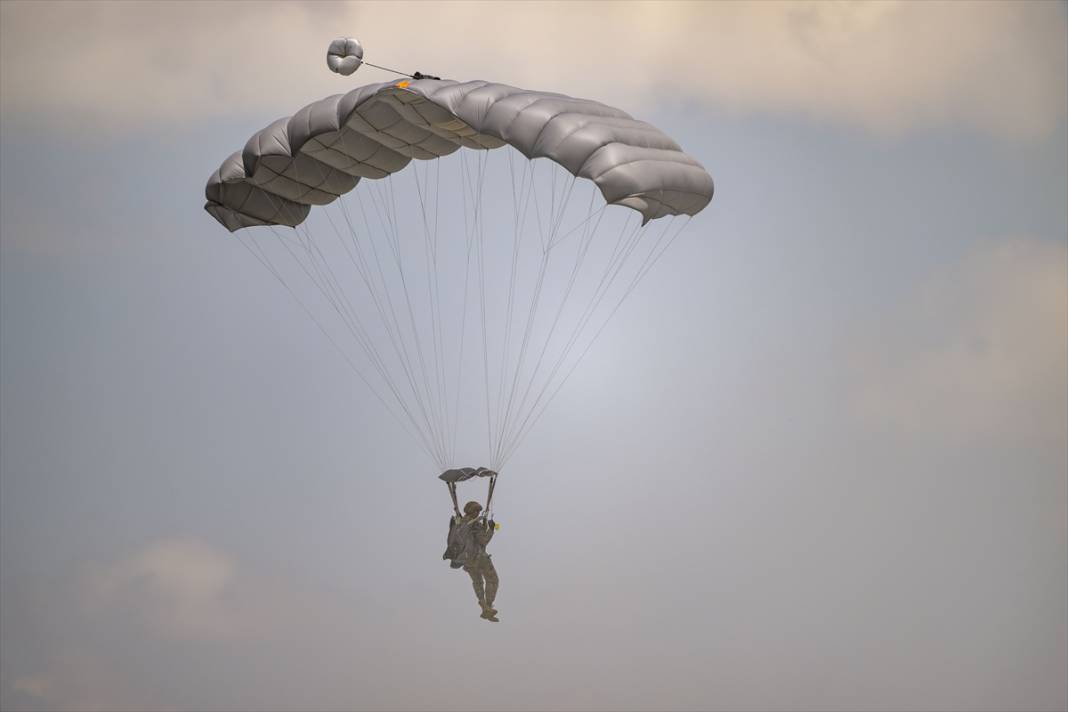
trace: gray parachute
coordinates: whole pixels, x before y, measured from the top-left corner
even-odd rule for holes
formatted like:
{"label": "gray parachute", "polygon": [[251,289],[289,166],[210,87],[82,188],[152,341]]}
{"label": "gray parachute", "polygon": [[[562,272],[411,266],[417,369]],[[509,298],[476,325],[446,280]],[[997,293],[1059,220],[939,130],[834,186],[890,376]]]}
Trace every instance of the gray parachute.
{"label": "gray parachute", "polygon": [[697,160],[684,153],[676,142],[655,127],[599,102],[487,82],[422,79],[372,84],[310,104],[288,119],[280,119],[251,137],[242,151],[229,156],[207,182],[205,209],[230,231],[257,225],[297,226],[307,218],[311,205],[325,205],[354,188],[361,178],[381,179],[404,168],[412,159],[428,160],[451,154],[460,148],[491,149],[510,144],[528,158],[547,157],[574,175],[594,181],[607,204],[624,205],[641,213],[644,222],[668,215],[695,215],[709,203],[713,194],[713,180]]}

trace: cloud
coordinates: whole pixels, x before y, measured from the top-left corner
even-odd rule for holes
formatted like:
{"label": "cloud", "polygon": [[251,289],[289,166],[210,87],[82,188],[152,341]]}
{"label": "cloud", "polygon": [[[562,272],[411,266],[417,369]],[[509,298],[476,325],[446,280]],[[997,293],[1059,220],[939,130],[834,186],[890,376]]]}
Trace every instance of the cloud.
{"label": "cloud", "polygon": [[927,281],[873,325],[856,352],[857,377],[854,406],[864,421],[911,435],[932,436],[955,441],[1038,444],[1063,450],[1068,430],[1068,246],[1016,238],[1001,244],[987,245]]}
{"label": "cloud", "polygon": [[181,639],[216,639],[229,637],[234,634],[241,621],[241,612],[233,600],[236,578],[234,566],[228,557],[198,539],[173,538],[154,542],[131,556],[93,572],[88,579],[91,603],[119,608],[135,616],[166,637]]}
{"label": "cloud", "polygon": [[[1068,25],[1062,5],[1050,3],[621,3],[363,3],[359,4],[227,3],[5,3],[1,6],[0,99],[6,117],[45,114],[68,125],[116,131],[160,121],[166,127],[206,118],[263,116],[263,123],[322,96],[347,90],[354,83],[326,71],[325,48],[334,35],[355,34],[365,43],[370,61],[410,71],[417,69],[454,77],[480,77],[594,97],[643,112],[654,102],[702,103],[732,111],[797,115],[890,133],[936,125],[965,126],[1000,136],[1042,137],[1064,119],[1068,97],[1063,74],[1068,58]],[[389,75],[366,67],[354,78],[356,83],[386,80]]]}
{"label": "cloud", "polygon": [[[294,584],[287,574],[268,576],[198,537],[174,536],[148,541],[134,551],[106,563],[92,564],[73,580],[67,578],[55,598],[41,596],[47,615],[36,623],[47,630],[48,646],[30,645],[0,677],[0,705],[5,709],[94,710],[191,709],[205,694],[198,691],[181,694],[161,683],[156,673],[175,665],[198,671],[199,661],[241,649],[243,662],[262,654],[261,663],[282,651],[321,651],[326,641],[345,647],[355,638],[354,620],[360,619],[344,599]],[[4,645],[34,640],[42,628],[30,626],[31,633],[11,631]],[[224,685],[206,695],[226,695],[225,683],[212,674],[212,680]],[[256,689],[275,689],[273,681],[259,680]],[[54,614],[58,606],[73,612],[69,617]]]}
{"label": "cloud", "polygon": [[128,675],[121,674],[102,660],[98,650],[70,649],[61,652],[51,660],[46,670],[39,674],[13,678],[9,686],[15,694],[10,698],[14,709],[53,710],[80,710],[96,712],[108,712],[154,710],[169,710],[174,708],[163,703],[147,691]]}
{"label": "cloud", "polygon": [[231,556],[201,539],[193,537],[169,537],[149,542],[133,553],[109,564],[90,567],[83,579],[84,600],[90,611],[114,613],[122,618],[115,624],[134,627],[159,638],[181,642],[258,641],[290,637],[310,619],[339,614],[317,597],[278,577],[266,577],[242,565]]}

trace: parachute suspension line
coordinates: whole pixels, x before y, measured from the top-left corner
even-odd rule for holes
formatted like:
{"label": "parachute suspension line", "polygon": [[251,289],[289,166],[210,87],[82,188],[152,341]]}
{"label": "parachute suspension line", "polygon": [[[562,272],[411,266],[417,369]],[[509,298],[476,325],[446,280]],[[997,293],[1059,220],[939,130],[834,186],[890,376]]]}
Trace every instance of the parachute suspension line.
{"label": "parachute suspension line", "polygon": [[385,190],[380,182],[374,182],[368,186],[367,191],[382,229],[382,233],[386,239],[395,263],[401,259],[398,251],[399,242],[396,238],[396,227],[393,221],[393,216],[388,209],[388,202],[384,194]]}
{"label": "parachute suspension line", "polygon": [[435,171],[435,185],[434,198],[435,202],[434,211],[434,232],[433,230],[435,253],[438,248],[439,220],[440,194],[440,171],[441,159],[434,161]]}
{"label": "parachute suspension line", "polygon": [[[613,311],[617,310],[622,303],[644,277],[655,265],[663,254],[686,228],[693,216],[687,216],[685,220],[681,221],[677,230],[664,241],[664,234],[647,256],[641,268],[635,276]],[[665,235],[670,232],[671,222],[665,231]],[[672,223],[676,220],[678,216],[672,216]],[[662,247],[658,247],[660,242],[664,243]]]}
{"label": "parachute suspension line", "polygon": [[423,187],[419,180],[419,166],[417,162],[411,169],[420,205],[420,214],[423,237],[423,251],[426,267],[424,271],[426,278],[426,292],[430,309],[430,316],[433,378],[427,380],[433,391],[432,403],[437,407],[432,409],[438,422],[441,433],[443,453],[448,439],[448,424],[447,413],[442,413],[441,401],[442,402],[440,370],[440,353],[436,313],[433,307],[437,302],[433,286],[432,272],[436,273],[436,256],[433,252]]}
{"label": "parachute suspension line", "polygon": [[[423,438],[429,439],[410,412],[389,375],[388,370],[380,360],[376,363],[373,356],[375,352],[371,339],[350,323],[339,306],[338,298],[324,284],[325,280],[310,249],[302,243],[313,270],[319,274],[318,280],[309,268],[290,248],[286,240],[272,226],[272,230],[276,236],[277,240],[328,302],[338,315],[357,343],[364,349],[376,370],[387,386],[392,392],[398,403],[408,416]],[[305,235],[308,241],[312,241],[305,227]],[[300,239],[300,232],[294,228],[294,234]],[[366,381],[362,373],[359,373],[361,379]],[[432,459],[437,460],[435,455],[431,454]],[[328,270],[330,265],[326,264]]]}
{"label": "parachute suspension line", "polygon": [[[385,194],[386,190],[381,184],[376,183],[369,186],[368,193],[381,227],[381,231],[393,256],[393,265],[402,276],[403,270],[399,236],[395,221],[395,216],[390,210],[390,202]],[[413,375],[413,388],[429,424],[434,423],[429,401],[429,391],[426,385],[425,367],[423,367],[421,350],[417,349],[417,358],[416,365],[421,365],[416,379],[416,372],[410,355],[407,351],[405,333],[394,309],[392,314],[400,343],[405,345],[405,350],[408,360],[408,365]],[[389,296],[391,292],[383,274],[382,279],[383,288]],[[405,288],[405,297],[408,297],[405,283],[402,279],[401,285]],[[414,333],[413,327],[413,345],[418,347]],[[415,383],[423,388],[415,388]],[[391,307],[393,307],[392,298],[390,298]]]}
{"label": "parachute suspension line", "polygon": [[[286,290],[290,296],[311,320],[338,352],[351,369],[366,386],[404,430],[414,437],[426,454],[433,460],[434,456],[427,440],[415,421],[410,418],[414,432],[395,411],[386,400],[364,375],[321,322],[300,298],[277,269],[271,262],[261,246],[250,236],[255,249],[244,241],[242,236],[238,234],[238,240],[277,280]],[[272,225],[270,228],[281,242],[281,237]]]}
{"label": "parachute suspension line", "polygon": [[[372,253],[375,259],[375,266],[381,286],[382,293],[386,299],[386,304],[389,308],[388,316],[381,307],[381,299],[375,299],[378,304],[383,325],[387,330],[391,343],[408,380],[409,388],[424,418],[428,423],[429,419],[423,400],[422,395],[415,382],[414,371],[408,349],[393,302],[392,294],[382,268],[382,262],[370,223],[367,218],[361,197],[358,195],[361,216],[367,229],[367,241],[371,243]],[[372,288],[373,295],[376,289]]]}
{"label": "parachute suspension line", "polygon": [[[549,217],[549,234],[542,239],[543,254],[522,340],[505,410],[504,421],[500,425],[500,432],[492,450],[494,454],[491,467],[495,469],[501,465],[499,461],[502,456],[503,442],[511,417],[520,376],[526,357],[537,313],[540,306],[541,295],[551,254],[549,247],[558,232],[575,186],[575,179],[573,175],[558,203],[553,189]],[[555,184],[556,171],[552,171],[552,178]],[[533,199],[537,200],[536,191]]]}
{"label": "parachute suspension line", "polygon": [[246,250],[251,254],[296,298],[288,284],[279,271],[272,264],[261,246],[256,243],[253,237],[250,237],[251,246],[242,239],[243,235],[237,235],[239,241]]}
{"label": "parachute suspension line", "polygon": [[[349,327],[353,336],[363,348],[365,353],[380,375],[390,388],[398,402],[407,410],[404,399],[394,383],[390,373],[374,344],[374,340],[370,336],[352,307],[347,297],[339,296],[331,300],[348,306],[345,310],[339,310],[339,315],[344,323]],[[323,272],[332,275],[332,270],[324,256],[319,251],[319,255],[323,262]],[[441,460],[441,454],[435,446],[435,461]],[[345,319],[345,315],[342,311],[350,313],[349,319]],[[429,422],[426,429],[432,433]]]}
{"label": "parachute suspension line", "polygon": [[[549,245],[550,250],[562,242],[568,237],[582,228],[584,234],[588,228],[588,224],[591,220],[598,219],[602,216],[607,207],[607,203],[597,210],[589,209],[587,216],[569,230],[558,236],[556,240]],[[591,205],[596,194],[596,187],[591,189]]]}
{"label": "parachute suspension line", "polygon": [[[339,282],[329,262],[311,238],[309,231],[304,230],[308,244],[314,247],[314,251],[318,255],[325,272],[332,280],[349,317],[346,323],[355,340],[362,346],[369,360],[392,392],[400,405],[411,418],[411,413],[400,393],[382,357],[368,331]],[[340,231],[328,211],[324,209],[324,213],[336,236],[363,280],[367,282],[365,272],[355,259]],[[435,461],[441,461],[444,452],[436,452]]]}
{"label": "parachute suspension line", "polygon": [[[406,412],[410,414],[404,398],[400,394],[391,376],[390,370],[383,361],[374,345],[374,340],[367,333],[350,301],[345,296],[345,292],[331,269],[329,261],[314,242],[306,225],[303,232],[307,241],[304,246],[310,258],[314,261],[314,256],[309,248],[313,246],[321,261],[321,270],[316,265],[316,270],[323,279],[324,272],[332,280],[333,296],[329,295],[325,289],[317,281],[316,283],[323,295],[331,304],[342,319],[342,321],[359,344],[363,347],[368,359],[375,365],[382,380],[387,383],[398,403]],[[438,442],[435,436],[435,422],[428,417],[419,393],[412,381],[410,364],[409,362],[406,375],[408,377],[410,386],[422,413],[429,439]],[[379,317],[383,319],[383,324],[389,334],[389,326],[384,319],[373,285],[373,279],[369,281],[364,278],[364,283],[376,304]],[[354,245],[360,255],[359,244],[356,232],[352,226],[343,202],[339,201]],[[378,205],[374,204],[380,220],[384,227],[384,221],[381,220],[382,211],[387,211],[387,218],[391,218],[391,223],[396,234],[395,202],[393,202],[394,211],[391,217],[387,210],[388,206],[383,204],[382,210],[378,210]],[[342,242],[351,260],[352,256],[347,247],[330,215],[329,211],[323,210],[335,234]],[[444,447],[435,447],[436,461],[443,466],[444,458]],[[346,319],[339,307],[339,303],[346,305],[350,319]],[[368,224],[368,238],[372,243],[372,248],[375,249],[373,234]],[[318,168],[320,177],[325,181],[327,176],[323,169]],[[382,277],[382,285],[389,298],[388,286]],[[370,273],[370,269],[358,270],[362,275]],[[396,258],[400,258],[399,249],[395,250]],[[394,313],[394,326],[399,330]],[[383,231],[388,239],[390,235],[388,231]],[[367,224],[365,212],[364,213],[364,223]],[[358,329],[351,325],[355,322]],[[395,242],[399,247],[399,238]],[[364,258],[364,268],[367,262]],[[374,200],[374,192],[371,199]],[[327,284],[331,284],[328,279]]]}
{"label": "parachute suspension line", "polygon": [[324,297],[328,300],[344,324],[354,336],[358,333],[359,323],[354,311],[325,258],[313,242],[307,228],[298,225],[294,230],[298,243],[303,250],[310,266],[316,277],[315,281]]}
{"label": "parachute suspension line", "polygon": [[[510,417],[515,396],[519,375],[522,369],[531,334],[535,316],[539,305],[541,292],[543,288],[549,260],[549,253],[545,251],[541,259],[533,293],[521,342],[517,355],[517,359],[505,410],[504,422],[500,424],[500,432],[492,447],[493,457],[491,461],[491,469],[496,469],[499,465],[499,453],[502,439]],[[500,389],[504,390],[504,382],[502,381]]]}
{"label": "parachute suspension line", "polygon": [[[444,326],[441,313],[441,292],[439,272],[437,233],[437,209],[440,186],[439,182],[433,186],[435,202],[432,229],[429,219],[427,223],[427,247],[431,257],[433,273],[432,280],[428,280],[428,291],[431,296],[431,320],[435,331],[436,347],[435,363],[439,397],[439,408],[444,420],[444,439],[443,446],[444,452],[448,456],[456,425],[450,419],[448,382],[446,378],[446,363]],[[431,190],[430,163],[424,163],[424,186],[427,193]],[[418,172],[414,172],[415,177],[418,183]]]}
{"label": "parachute suspension line", "polygon": [[419,198],[424,234],[424,250],[426,262],[427,291],[432,334],[433,362],[438,412],[441,416],[442,446],[443,455],[448,455],[449,443],[451,439],[451,427],[449,416],[447,388],[444,373],[444,355],[443,338],[440,311],[440,295],[438,275],[438,259],[436,242],[432,233],[427,212],[427,200],[430,189],[429,164],[424,164],[424,183],[420,186],[418,163],[412,173]]}
{"label": "parachute suspension line", "polygon": [[[381,262],[375,249],[376,264],[382,285],[382,289],[386,294],[392,318],[392,328],[389,319],[383,319],[383,326],[387,326],[395,350],[401,355],[411,381],[412,393],[419,403],[428,423],[440,423],[440,418],[435,418],[433,408],[424,405],[424,392],[429,400],[429,390],[426,384],[425,369],[421,369],[423,392],[414,385],[413,369],[410,355],[407,349],[407,343],[393,304],[390,290],[381,268]],[[390,239],[389,225],[396,225],[396,216],[390,214],[388,202],[383,200],[380,192],[377,200],[374,192],[370,194],[383,228],[384,237]],[[429,425],[437,433],[435,439],[439,444],[440,452],[439,463],[443,469],[448,459],[440,432],[440,427]],[[403,271],[403,253],[391,246],[394,256],[394,264]],[[361,204],[361,210],[366,221],[366,213]],[[399,239],[393,241],[399,247]],[[373,249],[375,243],[372,238]]]}
{"label": "parachute suspension line", "polygon": [[[525,215],[530,202],[532,181],[527,181],[533,161],[528,160],[525,165],[526,169],[522,174],[518,194],[516,187],[514,163],[511,150],[507,152],[512,191],[513,225],[512,256],[506,312],[506,320],[501,359],[496,411],[496,423],[502,424],[503,396],[506,367],[511,339],[517,277],[519,250],[521,245]],[[496,466],[495,458],[490,464],[491,469]],[[523,196],[524,186],[528,188]]]}
{"label": "parachute suspension line", "polygon": [[427,369],[423,346],[415,316],[401,251],[401,240],[397,217],[395,194],[393,188],[392,173],[383,182],[387,187],[389,202],[387,208],[392,217],[391,223],[393,227],[396,246],[397,265],[413,338],[415,345],[426,398],[431,415],[432,429],[435,441],[439,444],[442,452],[445,448],[441,427],[442,418],[435,407],[436,401],[432,394],[431,378]]}
{"label": "parachute suspension line", "polygon": [[461,318],[456,374],[456,389],[452,414],[454,426],[450,451],[449,461],[454,463],[459,429],[459,402],[462,389],[462,378],[463,360],[466,332],[470,269],[470,255],[468,251],[465,263],[464,288],[461,309]]}
{"label": "parachute suspension line", "polygon": [[[539,370],[556,328],[565,307],[588,248],[591,241],[583,239],[580,243],[578,251],[578,258],[572,266],[567,288],[561,300],[548,333],[543,340],[542,348],[537,361],[532,371],[519,407],[512,411],[511,406],[514,401],[514,394],[509,403],[509,411],[517,417],[523,413],[528,394]],[[550,251],[569,234],[580,228],[591,240],[594,232],[589,232],[589,220],[596,215],[599,219],[595,225],[599,225],[605,206],[596,211],[593,210],[594,198],[597,193],[596,187],[591,186],[586,218],[566,233],[547,243]],[[498,452],[494,459],[499,462],[505,442],[507,442],[510,430],[509,421],[506,420],[504,430],[498,444]]]}
{"label": "parachute suspension line", "polygon": [[[270,229],[277,241],[286,251],[294,260],[311,282],[319,289],[320,293],[324,295],[324,298],[330,299],[323,287],[314,279],[312,275],[297,256],[289,248],[283,236],[272,226],[270,226]],[[279,279],[296,301],[300,304],[303,309],[305,313],[309,313],[310,316],[313,316],[313,321],[315,321],[320,330],[325,330],[325,329],[318,320],[312,315],[310,313],[307,306],[298,298],[292,288],[289,287],[289,286],[282,277],[279,270],[275,269],[271,265],[271,272]],[[330,336],[330,340],[334,345],[337,348],[342,351],[342,354],[349,363],[350,366],[356,367],[350,363],[352,362],[348,360],[347,353],[344,352],[338,344],[337,346],[335,339],[328,334]],[[261,246],[260,246],[253,240],[253,244],[256,244],[256,247],[261,250],[261,253],[266,261],[269,263],[269,259],[266,253]],[[378,394],[376,390],[375,392],[376,396],[381,400],[382,398]],[[359,375],[364,381],[362,373],[359,373],[359,369],[357,369]],[[268,193],[269,200],[273,203],[273,197],[270,197]],[[418,429],[418,425],[413,422],[412,424]],[[279,204],[274,204],[274,207],[279,208]],[[288,207],[283,206],[287,211]],[[387,385],[390,385],[389,381],[387,381]],[[402,406],[404,405],[402,401]]]}
{"label": "parachute suspension line", "polygon": [[[639,221],[629,233],[625,228],[620,234],[610,260],[593,295],[573,329],[570,336],[555,362],[537,397],[519,425],[513,440],[520,440],[524,431],[531,424],[531,419],[541,403],[542,398],[579,339],[587,324],[613,283],[619,272],[636,245],[642,232],[642,226]],[[510,457],[516,446],[510,444],[505,457]]]}
{"label": "parachute suspension line", "polygon": [[[346,242],[341,240],[350,259],[356,267],[370,295],[381,323],[386,332],[394,352],[397,356],[417,403],[426,419],[426,413],[419,400],[419,394],[414,384],[406,352],[403,348],[403,341],[399,346],[395,313],[390,302],[390,312],[393,316],[393,322],[388,318],[382,300],[379,296],[367,257],[360,246],[360,242],[357,238],[357,232],[348,211],[343,198],[337,201],[342,214],[349,229],[351,241],[355,252],[349,250]],[[385,282],[376,248],[368,226],[368,239],[375,254],[376,263],[387,299],[389,298],[388,286]],[[361,213],[367,226],[366,214],[361,203]],[[399,402],[404,403],[404,400],[394,389]]]}
{"label": "parachute suspension line", "polygon": [[[669,235],[671,226],[677,216],[673,216],[671,220],[656,241],[623,293],[612,308],[604,321],[596,331],[557,388],[556,393],[570,377],[598,337],[608,324],[627,298],[634,290],[637,285],[652,268],[688,224],[690,218],[680,224],[677,230],[665,240],[665,236]],[[542,409],[542,412],[552,399],[551,396]]]}
{"label": "parachute suspension line", "polygon": [[[355,324],[346,317],[345,311],[341,308],[342,298],[334,291],[337,285],[331,285],[323,271],[333,274],[323,256],[324,270],[314,261],[310,235],[306,228],[303,235],[307,243],[302,243],[312,268],[319,275],[318,279],[306,268],[304,264],[289,248],[283,239],[282,244],[301,267],[334,309],[355,340],[363,349],[383,380],[393,393],[398,402],[410,417],[410,413],[392,381],[387,370],[381,361],[376,362],[374,357],[375,351],[372,341],[352,313]],[[434,447],[432,459],[436,461],[441,459]],[[294,232],[299,238],[302,234],[296,228]],[[428,441],[433,439],[428,434]]]}
{"label": "parachute suspension line", "polygon": [[[504,462],[510,458],[545,410],[549,404],[574,372],[592,346],[627,298],[634,290],[637,285],[654,266],[671,245],[689,224],[693,216],[688,216],[685,220],[680,222],[679,227],[665,241],[664,237],[669,234],[671,226],[678,216],[674,216],[655,243],[629,284],[608,315],[559,384],[534,418],[529,427],[520,436]],[[659,247],[662,241],[664,246]]]}
{"label": "parachute suspension line", "polygon": [[[544,253],[545,245],[544,230],[542,225],[540,204],[538,200],[537,187],[535,182],[532,177],[532,183],[533,197],[535,209],[534,214],[538,232],[539,239]],[[532,167],[532,172],[535,170],[534,159],[530,159]]]}
{"label": "parachute suspension line", "polygon": [[[310,264],[318,277],[316,281],[322,294],[330,303],[354,339],[364,350],[372,364],[392,390],[396,390],[372,340],[327,260],[307,230],[304,228],[302,244]],[[297,230],[298,237],[301,232]]]}
{"label": "parachute suspension line", "polygon": [[[414,398],[429,428],[430,418],[420,390],[417,386],[412,362],[392,297],[382,264],[382,260],[369,222],[360,191],[353,191],[356,195],[374,258],[376,269],[392,322],[391,339],[400,360]],[[373,191],[367,191],[379,216],[381,225],[385,226],[386,221],[382,218],[375,201]],[[386,235],[387,241],[390,236]]]}
{"label": "parachute suspension line", "polygon": [[[440,272],[437,260],[439,253],[439,241],[438,243],[440,204],[440,159],[433,162],[435,176],[433,194],[434,199],[432,241],[435,259],[434,270],[434,281],[436,297],[434,305],[438,326],[441,355],[439,362],[439,371],[442,384],[442,408],[446,416],[447,430],[452,436],[447,438],[446,446],[447,462],[452,463],[454,459],[454,445],[456,438],[457,424],[455,419],[449,420],[449,392],[447,376],[447,368],[444,324],[441,313],[441,298]],[[425,175],[429,186],[430,164],[427,162]],[[455,388],[459,388],[458,382]]]}
{"label": "parachute suspension line", "polygon": [[[465,225],[464,233],[465,243],[465,269],[460,331],[460,341],[457,364],[456,392],[453,413],[453,420],[458,426],[459,418],[459,408],[460,394],[462,390],[462,375],[470,282],[472,247],[472,240],[468,230],[467,205],[467,191],[461,162],[461,196]],[[452,449],[450,455],[450,461],[454,463],[458,428],[453,433]],[[440,161],[438,165],[440,187]]]}
{"label": "parachute suspension line", "polygon": [[[485,276],[482,264],[482,255],[480,235],[480,224],[481,212],[480,208],[482,172],[478,171],[477,178],[473,175],[474,171],[468,164],[466,152],[460,151],[460,179],[462,190],[462,201],[465,212],[465,228],[468,240],[468,260],[473,255],[478,273],[478,285],[481,338],[483,346],[483,364],[487,363],[488,346],[486,333]],[[487,443],[492,440],[491,422],[488,408],[489,390],[488,365],[484,369],[484,379],[487,408]],[[471,211],[469,217],[467,212],[469,196]],[[476,162],[480,163],[480,158],[476,158]]]}
{"label": "parachute suspension line", "polygon": [[[569,276],[568,282],[537,360],[525,389],[516,413],[520,415],[525,413],[526,405],[543,363],[550,344],[558,326],[591,245],[601,224],[606,205],[595,212],[597,219],[590,229],[589,219],[582,221],[586,227],[579,242],[576,259]],[[506,434],[505,442],[510,442],[514,436],[511,427]],[[597,191],[591,189],[590,202],[590,209],[592,210],[593,198]]]}
{"label": "parachute suspension line", "polygon": [[[493,426],[490,405],[489,353],[486,308],[485,262],[484,257],[484,224],[482,213],[482,189],[485,171],[481,153],[478,157],[479,166],[477,190],[473,195],[474,200],[472,226],[476,247],[476,258],[479,274],[480,309],[483,351],[484,378],[488,452],[493,450]],[[465,157],[461,153],[462,167],[466,166]]]}
{"label": "parachute suspension line", "polygon": [[[346,260],[296,219],[292,237],[280,235],[272,225],[276,240],[240,242],[276,278],[340,353],[356,375],[441,469],[453,464],[461,431],[478,420],[460,416],[461,401],[480,400],[476,390],[463,391],[464,362],[469,304],[472,298],[472,267],[477,268],[478,316],[481,327],[483,379],[486,419],[487,464],[498,473],[513,456],[623,304],[686,226],[667,220],[655,240],[631,212],[614,242],[600,238],[608,205],[594,206],[599,191],[592,182],[584,213],[575,206],[576,176],[556,175],[556,164],[531,160],[518,164],[508,147],[499,159],[479,150],[472,163],[466,151],[459,151],[460,198],[464,219],[464,280],[458,340],[451,314],[458,281],[443,282],[442,270],[459,277],[439,243],[441,166],[415,161],[411,169],[420,211],[398,212],[398,186],[410,187],[405,177],[366,182],[356,195],[364,229],[358,229],[343,195],[337,202],[343,222],[335,219],[328,205],[321,210],[357,276],[347,276],[336,268]],[[306,303],[264,251],[277,241],[321,297]],[[511,245],[497,231],[506,232],[509,218],[498,214],[497,192],[511,190]],[[334,335],[344,328],[368,360],[358,366]],[[329,307],[340,321],[328,330],[312,306]],[[541,258],[522,264],[525,255],[538,254],[525,233],[536,229]],[[495,171],[507,161],[510,183],[489,177],[491,160]],[[490,515],[496,475],[490,479],[484,516]],[[360,367],[369,367],[385,384],[374,384]],[[605,268],[588,265],[596,257],[609,257]],[[422,231],[422,247],[413,242],[412,229]],[[426,275],[409,274],[425,265]],[[383,330],[391,346],[379,343]],[[457,380],[451,384],[446,374],[452,370]],[[551,173],[542,178],[544,164]]]}

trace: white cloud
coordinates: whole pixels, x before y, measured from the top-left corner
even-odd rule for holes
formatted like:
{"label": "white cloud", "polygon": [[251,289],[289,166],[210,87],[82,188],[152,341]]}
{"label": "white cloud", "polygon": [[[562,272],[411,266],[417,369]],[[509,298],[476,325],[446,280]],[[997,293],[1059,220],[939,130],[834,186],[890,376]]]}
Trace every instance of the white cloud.
{"label": "white cloud", "polygon": [[352,622],[356,614],[345,600],[295,585],[287,576],[266,578],[201,538],[177,536],[149,541],[133,552],[107,563],[90,565],[76,585],[63,588],[63,601],[69,601],[78,615],[53,632],[46,656],[20,658],[5,686],[3,700],[35,709],[64,710],[155,710],[175,708],[158,688],[158,680],[142,675],[142,663],[150,665],[211,650],[243,650],[248,658],[264,651],[322,650],[323,641],[337,641],[346,646],[353,638]]}
{"label": "white cloud", "polygon": [[1063,244],[1019,239],[983,247],[961,262],[934,276],[873,326],[858,354],[858,381],[855,403],[859,414],[869,422],[910,434],[970,441],[1032,443],[1063,449],[1068,435],[1068,248]]}
{"label": "white cloud", "polygon": [[[109,564],[92,566],[84,577],[84,599],[90,612],[115,614],[121,618],[116,624],[131,626],[142,634],[183,642],[257,641],[290,636],[313,618],[324,616],[329,608],[323,601],[281,579],[263,577],[243,566],[231,556],[199,538],[191,537],[170,537],[150,542],[131,554]],[[338,612],[331,609],[329,614],[337,616]]]}
{"label": "white cloud", "polygon": [[11,688],[22,698],[30,702],[31,709],[66,710],[92,712],[107,712],[155,710],[159,711],[174,709],[145,690],[131,676],[122,674],[103,660],[98,650],[88,651],[76,645],[71,649],[64,649],[51,659],[46,670],[38,674],[18,677],[11,681]]}
{"label": "white cloud", "polygon": [[120,607],[139,617],[156,631],[168,637],[182,639],[211,639],[224,638],[233,634],[239,622],[240,611],[235,609],[231,598],[236,582],[234,566],[228,557],[198,539],[173,538],[157,541],[128,557],[94,572],[88,580],[93,603]]}
{"label": "white cloud", "polygon": [[796,114],[890,132],[930,125],[964,125],[1002,136],[1042,136],[1066,116],[1068,28],[1063,7],[1052,3],[772,3],[369,3],[363,4],[215,3],[5,3],[0,7],[2,86],[0,97],[6,115],[48,114],[67,123],[94,128],[139,126],[149,121],[179,124],[200,118],[263,115],[263,123],[306,102],[389,76],[368,68],[347,80],[327,72],[324,48],[335,35],[356,34],[365,43],[370,61],[411,71],[418,69],[453,77],[485,77],[525,86],[550,88],[618,103],[637,112],[662,99],[703,102],[736,111]]}

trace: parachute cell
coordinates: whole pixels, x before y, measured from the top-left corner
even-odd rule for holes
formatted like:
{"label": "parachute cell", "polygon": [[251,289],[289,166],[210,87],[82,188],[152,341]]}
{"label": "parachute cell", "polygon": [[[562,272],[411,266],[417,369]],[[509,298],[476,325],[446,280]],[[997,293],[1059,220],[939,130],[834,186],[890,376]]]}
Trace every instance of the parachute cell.
{"label": "parachute cell", "polygon": [[[660,130],[621,111],[598,102],[481,81],[461,82],[425,79],[369,85],[310,104],[290,118],[278,120],[252,137],[241,153],[241,171],[230,157],[208,182],[206,209],[230,231],[262,224],[299,225],[307,216],[307,206],[328,204],[357,185],[361,178],[382,178],[403,169],[411,159],[428,160],[448,155],[462,147],[487,150],[509,144],[529,158],[547,157],[575,176],[594,181],[607,204],[623,205],[642,213],[644,222],[668,215],[694,215],[707,205],[713,194],[713,181],[703,167]],[[264,205],[261,190],[284,200],[276,205]]]}

